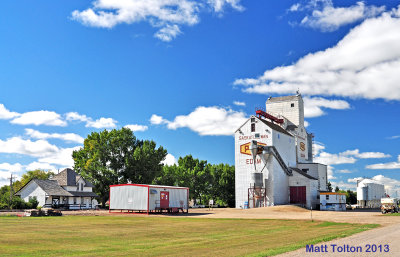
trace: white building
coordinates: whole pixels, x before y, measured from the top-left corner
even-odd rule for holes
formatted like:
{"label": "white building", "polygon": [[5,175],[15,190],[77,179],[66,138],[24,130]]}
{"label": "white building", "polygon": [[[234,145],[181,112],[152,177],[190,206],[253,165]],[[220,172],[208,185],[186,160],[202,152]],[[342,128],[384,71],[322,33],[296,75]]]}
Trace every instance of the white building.
{"label": "white building", "polygon": [[376,181],[369,179],[364,179],[357,181],[357,205],[362,208],[380,208],[381,202],[381,198],[387,197],[386,196],[384,186]]}
{"label": "white building", "polygon": [[185,187],[166,186],[156,185],[130,184],[124,184],[120,185],[110,185],[110,197],[109,208],[110,212],[114,210],[123,211],[125,210],[130,211],[136,211],[150,213],[148,212],[162,211],[175,212],[184,211],[188,212],[188,206],[189,188]]}
{"label": "white building", "polygon": [[15,194],[20,196],[26,202],[35,197],[39,203],[39,206],[46,207],[73,209],[87,209],[96,208],[97,202],[94,198],[98,196],[92,191],[93,185],[88,181],[77,175],[73,169],[65,169],[58,174],[47,180],[33,179],[30,181]]}
{"label": "white building", "polygon": [[341,211],[346,211],[346,195],[345,193],[331,192],[321,192],[320,195],[320,210]]}
{"label": "white building", "polygon": [[[319,206],[318,191],[325,191],[327,187],[327,172],[326,165],[312,163],[312,135],[308,134],[304,126],[304,106],[302,98],[300,94],[292,96],[269,98],[266,103],[266,112],[261,110],[256,111],[258,117],[253,115],[235,131],[235,186],[236,208],[257,207],[277,205],[290,203],[303,205],[309,208]],[[254,145],[258,146],[259,150],[257,155],[252,154],[251,150]]]}

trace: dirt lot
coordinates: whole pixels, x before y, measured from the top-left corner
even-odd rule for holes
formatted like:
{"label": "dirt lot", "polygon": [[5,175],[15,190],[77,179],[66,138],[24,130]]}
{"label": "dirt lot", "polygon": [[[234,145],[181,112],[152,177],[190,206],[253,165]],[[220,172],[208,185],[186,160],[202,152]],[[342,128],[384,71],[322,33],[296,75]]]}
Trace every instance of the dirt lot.
{"label": "dirt lot", "polygon": [[[285,205],[287,206],[278,206],[253,209],[246,209],[216,208],[210,211],[208,208],[190,209],[188,214],[166,215],[152,214],[149,216],[164,216],[181,217],[183,216],[197,218],[235,218],[258,219],[290,219],[311,220],[311,211],[295,206]],[[360,223],[370,223],[385,225],[397,223],[400,221],[400,216],[386,216],[382,214],[377,210],[373,211],[355,210],[350,211],[341,212],[327,211],[312,211],[312,216],[314,220],[319,220],[337,222]],[[108,213],[108,211],[63,211],[63,215],[132,215],[136,214],[130,214]]]}

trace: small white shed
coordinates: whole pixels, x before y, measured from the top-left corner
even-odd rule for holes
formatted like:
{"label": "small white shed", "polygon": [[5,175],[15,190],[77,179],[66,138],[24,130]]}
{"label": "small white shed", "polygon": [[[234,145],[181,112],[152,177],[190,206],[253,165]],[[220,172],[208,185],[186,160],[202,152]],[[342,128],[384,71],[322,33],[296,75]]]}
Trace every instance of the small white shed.
{"label": "small white shed", "polygon": [[147,214],[153,212],[161,212],[165,211],[170,212],[188,212],[189,187],[183,187],[168,186],[156,185],[133,184],[123,184],[119,185],[110,185],[109,210],[111,212],[116,210],[123,211],[147,212]]}

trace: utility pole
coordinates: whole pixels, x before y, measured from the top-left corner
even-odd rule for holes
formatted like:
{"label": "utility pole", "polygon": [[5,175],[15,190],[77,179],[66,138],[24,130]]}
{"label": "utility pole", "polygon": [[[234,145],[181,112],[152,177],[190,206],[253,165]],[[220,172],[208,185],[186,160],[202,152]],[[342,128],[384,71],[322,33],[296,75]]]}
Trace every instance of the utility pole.
{"label": "utility pole", "polygon": [[11,172],[10,179],[10,202],[9,206],[11,210],[11,206],[13,197],[14,192],[13,194],[13,184],[12,186],[13,182],[13,177]]}

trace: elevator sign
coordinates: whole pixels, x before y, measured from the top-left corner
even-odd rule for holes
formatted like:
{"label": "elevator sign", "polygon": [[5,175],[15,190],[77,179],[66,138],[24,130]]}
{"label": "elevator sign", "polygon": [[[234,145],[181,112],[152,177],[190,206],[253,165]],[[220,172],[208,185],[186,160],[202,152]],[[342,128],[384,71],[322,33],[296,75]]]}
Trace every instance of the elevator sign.
{"label": "elevator sign", "polygon": [[[250,147],[249,149],[251,143],[250,142],[245,144],[240,145],[240,153],[248,155],[251,155]],[[260,146],[265,146],[267,145],[263,143],[257,142],[257,145]]]}

